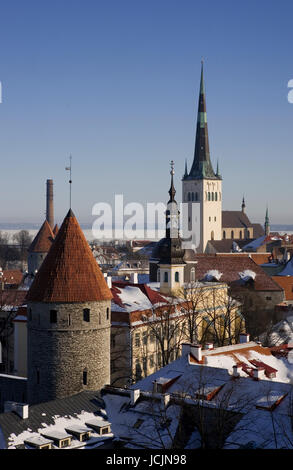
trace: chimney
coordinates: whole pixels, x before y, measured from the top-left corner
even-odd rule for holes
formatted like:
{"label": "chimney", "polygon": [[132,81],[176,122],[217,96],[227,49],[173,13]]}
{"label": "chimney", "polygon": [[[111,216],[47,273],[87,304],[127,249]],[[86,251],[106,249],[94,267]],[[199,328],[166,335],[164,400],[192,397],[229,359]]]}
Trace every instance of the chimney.
{"label": "chimney", "polygon": [[47,182],[47,186],[46,203],[46,219],[51,227],[52,231],[54,228],[54,213],[53,194],[53,180],[48,178]]}
{"label": "chimney", "polygon": [[237,378],[238,376],[239,378],[240,374],[241,366],[239,364],[235,364],[234,366],[233,364],[233,377]]}
{"label": "chimney", "polygon": [[257,368],[253,369],[253,378],[254,380],[258,380],[262,378],[264,378],[264,369],[259,367],[260,368]]}
{"label": "chimney", "polygon": [[250,335],[246,333],[240,333],[240,337],[239,341],[241,344],[244,343],[248,343],[250,339]]}
{"label": "chimney", "polygon": [[4,413],[9,412],[14,412],[20,417],[23,419],[27,419],[29,415],[29,406],[28,404],[18,403],[10,401],[5,401],[4,404]]}
{"label": "chimney", "polygon": [[137,401],[140,396],[140,389],[131,389],[130,391],[131,405],[134,405]]}
{"label": "chimney", "polygon": [[191,344],[190,347],[190,353],[200,362],[202,359],[202,346],[200,345]]}
{"label": "chimney", "polygon": [[170,401],[170,394],[162,394],[161,401],[162,405],[166,408],[168,405]]}
{"label": "chimney", "polygon": [[205,350],[209,350],[213,349],[213,343],[206,343],[204,347]]}
{"label": "chimney", "polygon": [[137,284],[138,282],[138,273],[136,272],[132,273],[131,272],[131,276],[130,278],[132,283]]}
{"label": "chimney", "polygon": [[107,276],[106,280],[107,282],[107,284],[110,290],[112,287],[112,277],[111,276]]}

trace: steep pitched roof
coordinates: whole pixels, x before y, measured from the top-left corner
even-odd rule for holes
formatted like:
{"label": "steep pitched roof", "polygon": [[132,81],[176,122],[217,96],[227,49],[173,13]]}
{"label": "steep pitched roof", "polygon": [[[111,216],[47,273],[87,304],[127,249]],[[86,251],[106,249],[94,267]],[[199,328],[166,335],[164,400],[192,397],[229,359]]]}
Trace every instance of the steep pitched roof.
{"label": "steep pitched roof", "polygon": [[241,211],[222,211],[222,227],[225,228],[240,228],[244,227],[244,228],[253,226],[250,221],[246,214]]}
{"label": "steep pitched roof", "polygon": [[53,231],[54,236],[56,237],[57,234],[59,230],[59,228],[57,224],[55,224]]}
{"label": "steep pitched roof", "polygon": [[254,262],[248,255],[246,256],[231,255],[225,254],[223,257],[221,254],[209,255],[203,255],[197,254],[196,258],[197,262],[196,267],[196,279],[200,280],[204,279],[206,273],[210,270],[218,270],[222,275],[219,282],[225,282],[232,286],[242,285],[239,273],[246,270],[253,271],[256,275],[254,281],[254,289],[257,291],[282,291],[281,287],[265,273],[263,269]]}
{"label": "steep pitched roof", "polygon": [[31,244],[28,250],[30,252],[37,252],[46,253],[50,250],[52,243],[54,239],[54,235],[50,226],[47,220],[45,220],[39,231],[34,239]]}
{"label": "steep pitched roof", "polygon": [[51,248],[35,278],[28,293],[27,300],[31,301],[50,302],[82,302],[91,301],[110,300],[112,296],[102,273],[92,254],[91,250],[79,225],[71,209],[65,218],[61,227]]}

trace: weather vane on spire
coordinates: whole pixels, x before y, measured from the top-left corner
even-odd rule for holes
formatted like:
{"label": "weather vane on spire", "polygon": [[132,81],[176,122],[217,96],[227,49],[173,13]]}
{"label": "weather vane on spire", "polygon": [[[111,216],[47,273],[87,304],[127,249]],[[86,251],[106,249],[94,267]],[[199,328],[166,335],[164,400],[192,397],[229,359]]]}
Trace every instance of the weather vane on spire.
{"label": "weather vane on spire", "polygon": [[171,169],[170,173],[173,177],[175,173],[174,168],[174,162],[172,159],[170,163]]}
{"label": "weather vane on spire", "polygon": [[70,210],[71,208],[71,199],[72,193],[71,195],[72,190],[71,192],[72,182],[72,157],[70,154],[69,160],[70,158],[70,163],[69,167],[65,167],[65,171],[66,170],[70,172],[69,187],[70,189],[69,193],[70,191],[70,196],[69,200],[70,204]]}

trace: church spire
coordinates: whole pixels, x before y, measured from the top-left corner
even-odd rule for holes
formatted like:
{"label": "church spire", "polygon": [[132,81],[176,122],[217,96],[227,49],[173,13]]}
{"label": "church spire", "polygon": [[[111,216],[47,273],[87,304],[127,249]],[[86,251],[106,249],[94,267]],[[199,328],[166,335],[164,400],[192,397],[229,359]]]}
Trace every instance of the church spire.
{"label": "church spire", "polygon": [[176,204],[175,198],[176,190],[175,190],[173,178],[175,173],[174,168],[174,162],[172,159],[170,166],[171,164],[171,172],[170,170],[171,178],[171,185],[169,191],[170,198],[168,202],[168,203],[175,202]]}
{"label": "church spire", "polygon": [[219,178],[215,175],[210,159],[209,143],[206,108],[206,103],[204,85],[203,64],[202,60],[201,73],[200,88],[198,110],[197,124],[195,145],[194,158],[191,170],[189,176],[190,179],[194,178],[199,179],[207,178],[210,179],[215,179]]}
{"label": "church spire", "polygon": [[243,194],[242,207],[241,205],[242,209],[242,213],[245,213],[245,208],[246,208],[244,196]]}
{"label": "church spire", "polygon": [[266,212],[264,228],[265,230],[265,235],[268,236],[270,232],[270,224],[268,212],[268,207],[267,205]]}

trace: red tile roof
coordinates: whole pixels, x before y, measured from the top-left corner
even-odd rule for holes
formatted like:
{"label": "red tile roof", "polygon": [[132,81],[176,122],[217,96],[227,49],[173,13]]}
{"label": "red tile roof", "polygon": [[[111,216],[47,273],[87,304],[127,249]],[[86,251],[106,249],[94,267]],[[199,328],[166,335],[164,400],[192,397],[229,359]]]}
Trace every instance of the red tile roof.
{"label": "red tile roof", "polygon": [[53,233],[56,238],[57,232],[58,234],[59,229],[58,225],[56,224],[53,230]]}
{"label": "red tile roof", "polygon": [[54,239],[54,235],[49,224],[47,220],[45,220],[38,233],[31,244],[28,250],[30,252],[36,252],[47,253],[50,249]]}
{"label": "red tile roof", "polygon": [[3,272],[2,270],[3,276],[0,276],[0,281],[4,280],[4,284],[19,285],[21,282],[23,277],[23,273],[19,270],[4,270]]}
{"label": "red tile roof", "polygon": [[79,302],[109,300],[113,298],[110,290],[99,267],[92,254],[91,250],[79,225],[71,209],[65,218],[61,227],[51,248],[33,282],[27,296],[27,301],[52,302]]}
{"label": "red tile roof", "polygon": [[206,273],[210,270],[218,270],[222,275],[219,282],[225,282],[232,286],[241,285],[239,273],[248,270],[253,271],[256,275],[254,282],[254,289],[257,291],[281,291],[282,289],[272,278],[265,273],[263,269],[259,266],[247,255],[236,256],[227,254],[223,255],[218,253],[213,255],[197,254],[195,258],[197,263],[196,266],[196,279],[203,280]]}
{"label": "red tile roof", "polygon": [[293,276],[272,276],[272,278],[278,285],[284,289],[285,295],[285,299],[288,300],[293,300]]}
{"label": "red tile roof", "polygon": [[18,307],[24,304],[25,302],[27,292],[23,290],[11,289],[7,289],[3,291],[0,291],[0,309],[6,306],[13,307]]}

